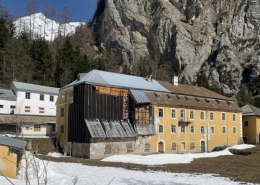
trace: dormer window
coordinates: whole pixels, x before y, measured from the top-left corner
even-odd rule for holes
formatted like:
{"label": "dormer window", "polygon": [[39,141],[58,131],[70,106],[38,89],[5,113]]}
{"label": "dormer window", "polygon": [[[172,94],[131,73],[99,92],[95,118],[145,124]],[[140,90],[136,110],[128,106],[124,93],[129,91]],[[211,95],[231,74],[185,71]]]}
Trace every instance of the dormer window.
{"label": "dormer window", "polygon": [[200,99],[196,98],[195,98],[197,102],[200,102]]}
{"label": "dormer window", "polygon": [[227,103],[230,107],[231,105],[231,104],[228,100]]}
{"label": "dormer window", "polygon": [[157,98],[161,97],[156,93],[154,93],[155,97]]}
{"label": "dormer window", "polygon": [[222,103],[218,100],[215,101],[219,104]]}
{"label": "dormer window", "polygon": [[185,96],[185,99],[188,101],[190,101],[190,98]]}
{"label": "dormer window", "polygon": [[181,100],[181,99],[177,94],[176,96],[179,101]]}
{"label": "dormer window", "polygon": [[168,99],[172,100],[172,96],[168,94],[167,95]]}
{"label": "dormer window", "polygon": [[204,102],[209,103],[209,100],[207,99],[204,100],[206,101]]}

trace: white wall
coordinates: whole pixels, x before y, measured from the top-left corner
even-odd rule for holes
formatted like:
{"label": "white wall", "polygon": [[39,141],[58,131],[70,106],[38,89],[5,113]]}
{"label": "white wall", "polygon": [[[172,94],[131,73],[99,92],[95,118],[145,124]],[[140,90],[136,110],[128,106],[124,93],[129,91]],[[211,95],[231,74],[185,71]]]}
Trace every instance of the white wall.
{"label": "white wall", "polygon": [[49,130],[50,125],[40,125],[41,127],[40,131],[34,131],[34,125],[22,125],[22,131],[24,136],[45,136],[49,134],[47,131]]}
{"label": "white wall", "polygon": [[[3,105],[3,108],[0,108],[0,113],[3,114],[10,114],[10,113],[12,109],[10,107],[11,105],[16,106],[16,101],[2,100],[0,100],[0,105]],[[14,113],[17,113],[15,111],[17,110],[15,109],[14,108]]]}
{"label": "white wall", "polygon": [[[54,101],[50,101],[50,96],[52,95],[42,93],[44,96],[44,101],[40,100],[40,93],[30,93],[30,99],[26,99],[25,96],[26,96],[26,92],[24,92],[18,91],[16,95],[17,95],[17,113],[19,114],[38,115],[44,115],[55,116],[56,114],[56,107],[55,103],[57,99],[58,96],[57,95],[53,95],[54,97]],[[30,112],[25,112],[25,106],[29,106],[30,108]],[[40,113],[39,110],[40,107],[44,108],[44,113]]]}

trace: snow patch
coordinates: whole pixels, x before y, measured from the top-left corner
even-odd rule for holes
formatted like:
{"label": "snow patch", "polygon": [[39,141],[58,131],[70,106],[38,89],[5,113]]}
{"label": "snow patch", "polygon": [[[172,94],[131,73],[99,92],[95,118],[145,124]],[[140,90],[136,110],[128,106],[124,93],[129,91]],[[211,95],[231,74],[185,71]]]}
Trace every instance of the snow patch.
{"label": "snow patch", "polygon": [[50,152],[46,155],[52,157],[59,158],[63,155],[62,154],[55,152]]}
{"label": "snow patch", "polygon": [[147,156],[139,155],[117,155],[111,156],[102,160],[102,161],[111,162],[115,162],[130,163],[146,165],[155,165],[172,164],[189,163],[193,161],[193,159],[200,158],[209,158],[221,156],[226,155],[232,155],[234,154],[230,153],[228,149],[245,149],[255,147],[255,145],[249,145],[244,144],[240,145],[236,145],[231,147],[229,147],[222,151],[206,153],[180,154],[163,154],[145,155]]}

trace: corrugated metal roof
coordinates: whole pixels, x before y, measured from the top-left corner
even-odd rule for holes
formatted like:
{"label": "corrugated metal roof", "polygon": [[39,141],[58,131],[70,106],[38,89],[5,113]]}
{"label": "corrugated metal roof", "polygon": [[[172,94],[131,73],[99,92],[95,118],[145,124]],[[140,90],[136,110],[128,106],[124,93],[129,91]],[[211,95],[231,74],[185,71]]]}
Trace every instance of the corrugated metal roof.
{"label": "corrugated metal roof", "polygon": [[249,104],[246,105],[241,108],[242,110],[242,115],[245,116],[252,116],[250,115],[256,116],[260,116],[260,109],[257,109],[259,108],[253,106]]}
{"label": "corrugated metal roof", "polygon": [[192,85],[178,84],[178,86],[165,81],[158,81],[161,85],[173,93],[178,94],[189,95],[193,96],[209,98],[213,98],[225,100],[233,100],[231,99],[216,93],[210,90],[203,87],[194,86]]}
{"label": "corrugated metal roof", "polygon": [[12,90],[8,89],[0,89],[0,99],[2,100],[6,100],[15,101],[16,100],[16,96]]}
{"label": "corrugated metal roof", "polygon": [[31,124],[33,125],[38,124],[38,125],[50,123],[55,123],[56,121],[56,117],[54,116],[44,116],[26,115],[21,115],[5,114],[1,114],[0,117],[0,124],[13,124],[19,122],[21,124]]}
{"label": "corrugated metal roof", "polygon": [[78,84],[83,83],[98,85],[103,86],[115,87],[131,89],[135,89],[150,90],[164,92],[169,92],[169,90],[168,90],[158,83],[156,80],[148,81],[142,77],[135,76],[116,73],[103,71],[95,70],[93,70],[88,73],[84,74],[80,74],[81,78],[80,80],[77,80],[66,86],[64,88]]}
{"label": "corrugated metal roof", "polygon": [[56,94],[57,96],[59,92],[59,88],[57,88],[51,87],[38,85],[34,84],[20,82],[14,81],[12,82],[13,84],[17,89],[18,90],[22,91],[39,92],[51,94]]}
{"label": "corrugated metal roof", "polygon": [[27,142],[11,138],[0,136],[0,144],[3,145],[12,147],[22,149],[25,147],[26,143]]}
{"label": "corrugated metal roof", "polygon": [[197,109],[220,110],[228,111],[241,112],[241,110],[237,103],[234,101],[230,101],[224,100],[216,101],[216,99],[204,98],[195,97],[191,96],[180,95],[176,95],[164,93],[157,93],[158,96],[156,97],[153,92],[146,92],[146,94],[153,104],[160,105],[164,105],[180,107],[185,107]]}
{"label": "corrugated metal roof", "polygon": [[132,96],[138,105],[138,103],[149,103],[151,102],[143,90],[138,90],[130,89],[130,92]]}

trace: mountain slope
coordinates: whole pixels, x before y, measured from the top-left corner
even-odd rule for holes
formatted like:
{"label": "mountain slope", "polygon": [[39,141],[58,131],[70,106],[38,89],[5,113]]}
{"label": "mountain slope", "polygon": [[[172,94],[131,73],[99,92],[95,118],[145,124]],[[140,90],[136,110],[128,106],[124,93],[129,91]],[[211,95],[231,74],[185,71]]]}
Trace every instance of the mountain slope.
{"label": "mountain slope", "polygon": [[76,26],[77,27],[81,25],[85,25],[85,23],[83,22],[72,22],[64,24],[61,24],[45,17],[42,13],[37,13],[29,16],[22,17],[18,19],[14,22],[15,28],[15,34],[18,35],[22,32],[32,33],[32,37],[35,38],[44,38],[49,41],[53,40],[57,37],[59,33],[62,35],[70,35],[75,33]]}
{"label": "mountain slope", "polygon": [[159,53],[163,55],[164,59],[170,63],[173,70],[177,67],[181,70],[180,77],[185,77],[189,83],[195,83],[199,71],[204,71],[211,85],[221,87],[225,93],[236,93],[239,89],[240,83],[252,82],[259,75],[260,69],[260,34],[259,30],[260,24],[260,1],[256,0],[211,0],[207,1],[201,0],[136,0],[130,1],[120,0],[116,1],[110,0],[99,0],[98,6],[92,22],[97,42],[100,46],[104,45],[120,56],[126,65],[131,69],[135,62],[141,58],[152,55],[150,53]]}

